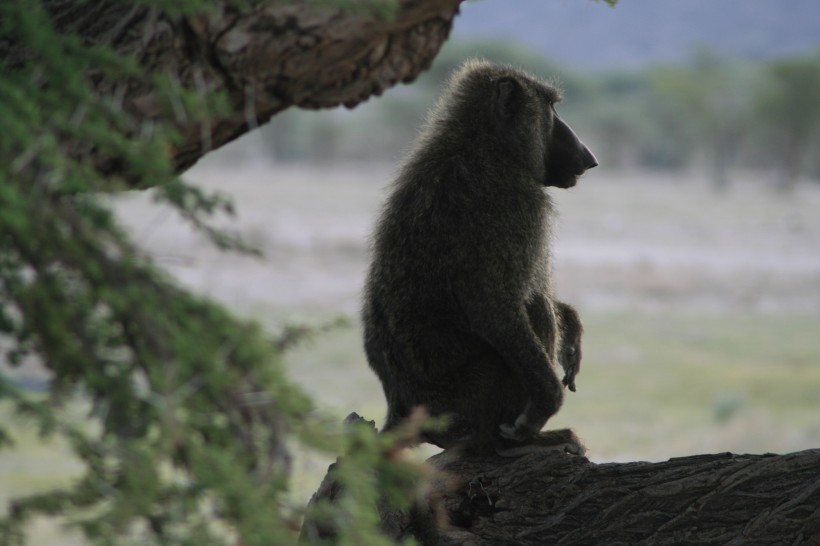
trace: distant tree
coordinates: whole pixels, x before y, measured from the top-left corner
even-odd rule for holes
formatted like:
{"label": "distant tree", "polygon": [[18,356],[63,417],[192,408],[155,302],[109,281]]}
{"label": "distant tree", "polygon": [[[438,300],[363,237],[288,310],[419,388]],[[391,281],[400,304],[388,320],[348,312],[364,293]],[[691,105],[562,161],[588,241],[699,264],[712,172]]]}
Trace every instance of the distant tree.
{"label": "distant tree", "polygon": [[586,77],[576,94],[568,95],[567,110],[574,123],[593,139],[594,150],[602,165],[615,169],[633,167],[637,165],[668,166],[669,154],[658,154],[659,142],[669,143],[670,137],[659,128],[659,118],[647,115],[650,91],[646,73],[613,72]]}
{"label": "distant tree", "polygon": [[758,120],[756,128],[768,150],[779,166],[777,187],[785,191],[793,190],[800,176],[808,166],[808,160],[812,150],[820,152],[820,90],[820,53],[808,57],[774,62],[765,72],[766,77],[755,103]]}
{"label": "distant tree", "polygon": [[687,142],[676,145],[699,148],[707,160],[714,188],[724,191],[730,184],[729,169],[734,162],[746,132],[750,109],[753,72],[742,65],[728,62],[703,49],[696,54],[692,67],[687,69],[678,68],[658,70],[651,74],[651,83],[659,111],[671,114],[667,129],[679,139],[682,134],[688,135]]}

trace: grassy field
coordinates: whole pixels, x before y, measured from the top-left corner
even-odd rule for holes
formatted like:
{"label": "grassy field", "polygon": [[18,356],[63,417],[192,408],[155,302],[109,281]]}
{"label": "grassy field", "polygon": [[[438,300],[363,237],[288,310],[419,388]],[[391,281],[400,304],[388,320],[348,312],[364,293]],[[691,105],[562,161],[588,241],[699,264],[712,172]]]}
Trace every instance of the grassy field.
{"label": "grassy field", "polygon": [[[656,460],[700,452],[788,452],[820,445],[820,186],[804,185],[792,196],[775,196],[761,180],[737,173],[734,191],[717,195],[696,176],[592,172],[572,192],[554,192],[560,215],[555,240],[556,282],[561,298],[576,305],[585,323],[584,360],[576,394],[568,393],[564,408],[549,426],[575,428],[588,444],[594,461]],[[350,326],[338,328],[288,354],[290,375],[314,395],[321,407],[340,418],[353,410],[379,423],[385,411],[381,389],[364,359],[356,317],[367,258],[367,238],[390,175],[389,169],[364,167],[315,170],[254,165],[234,168],[216,158],[205,162],[189,173],[190,180],[234,194],[239,216],[230,224],[266,252],[263,260],[218,253],[167,210],[156,208],[144,194],[119,198],[113,203],[136,240],[183,284],[225,303],[241,314],[255,318],[274,331],[289,323],[321,324],[340,316],[351,317]],[[28,431],[18,428],[23,440],[17,450],[0,452],[0,501],[68,479],[76,469],[62,446],[40,446]],[[294,500],[305,500],[324,473],[326,462],[298,455]]]}

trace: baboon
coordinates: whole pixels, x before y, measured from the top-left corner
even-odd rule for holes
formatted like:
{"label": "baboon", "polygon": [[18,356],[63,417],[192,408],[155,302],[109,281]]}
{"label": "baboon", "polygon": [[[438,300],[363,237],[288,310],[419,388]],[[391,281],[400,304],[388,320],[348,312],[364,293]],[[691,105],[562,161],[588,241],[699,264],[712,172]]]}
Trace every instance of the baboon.
{"label": "baboon", "polygon": [[[467,62],[454,76],[427,121],[426,126],[397,176],[374,233],[371,261],[365,286],[363,311],[364,345],[369,364],[381,380],[389,409],[383,431],[397,427],[416,406],[424,406],[432,416],[448,416],[446,429],[425,433],[422,439],[444,448],[459,446],[473,450],[515,454],[523,446],[554,445],[579,453],[584,449],[570,429],[538,433],[563,402],[562,383],[573,391],[580,363],[581,323],[574,308],[555,300],[551,284],[550,229],[553,207],[544,187],[570,188],[587,169],[597,166],[596,158],[554,111],[561,94],[556,88],[519,70],[476,60]],[[566,371],[561,381],[554,368],[557,360]]]}

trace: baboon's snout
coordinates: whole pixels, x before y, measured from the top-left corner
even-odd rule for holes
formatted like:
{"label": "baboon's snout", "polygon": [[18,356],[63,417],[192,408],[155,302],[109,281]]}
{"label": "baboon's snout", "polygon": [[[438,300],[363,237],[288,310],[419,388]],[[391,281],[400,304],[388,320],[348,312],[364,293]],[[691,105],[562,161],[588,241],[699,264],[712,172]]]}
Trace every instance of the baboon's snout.
{"label": "baboon's snout", "polygon": [[596,158],[592,152],[583,144],[582,159],[582,163],[584,171],[591,169],[598,166],[598,162]]}

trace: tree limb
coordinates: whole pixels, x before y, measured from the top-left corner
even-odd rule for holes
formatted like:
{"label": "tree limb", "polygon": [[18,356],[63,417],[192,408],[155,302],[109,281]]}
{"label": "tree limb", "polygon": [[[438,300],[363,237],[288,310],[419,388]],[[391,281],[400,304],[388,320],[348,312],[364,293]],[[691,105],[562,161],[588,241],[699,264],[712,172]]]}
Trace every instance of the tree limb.
{"label": "tree limb", "polygon": [[[443,473],[427,495],[439,518],[438,544],[496,545],[501,544],[531,545],[734,544],[820,544],[820,448],[783,455],[737,455],[729,453],[680,457],[657,463],[642,462],[595,464],[582,457],[557,453],[532,454],[518,458],[462,456],[447,451],[428,459],[428,463]],[[383,526],[396,540],[425,533],[424,522],[403,512],[382,510]]]}
{"label": "tree limb", "polygon": [[[87,45],[108,46],[118,53],[136,59],[142,70],[141,77],[115,81],[89,70],[89,77],[97,95],[113,97],[139,126],[156,121],[170,121],[181,137],[170,152],[177,173],[188,168],[207,152],[219,147],[270,119],[273,114],[292,106],[307,108],[352,107],[400,82],[410,82],[429,66],[447,37],[461,0],[396,0],[397,8],[394,15],[383,19],[364,8],[352,10],[306,2],[263,1],[239,11],[231,1],[216,2],[207,11],[191,16],[174,16],[149,7],[111,0],[88,3],[75,0],[45,0],[41,1],[59,32],[79,35]],[[156,75],[165,76],[182,89],[194,90],[204,97],[224,92],[228,100],[227,107],[207,112],[204,118],[188,116],[182,108],[167,108],[152,79]],[[0,44],[0,53],[11,68],[26,59],[26,51],[14,44]],[[103,174],[122,175],[121,166],[93,154],[88,158]]]}

